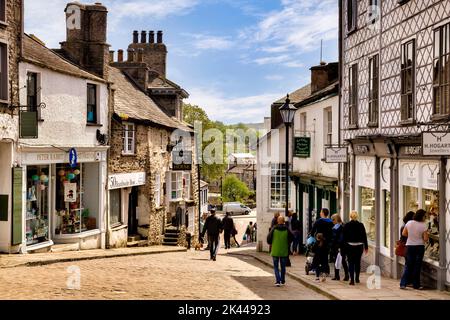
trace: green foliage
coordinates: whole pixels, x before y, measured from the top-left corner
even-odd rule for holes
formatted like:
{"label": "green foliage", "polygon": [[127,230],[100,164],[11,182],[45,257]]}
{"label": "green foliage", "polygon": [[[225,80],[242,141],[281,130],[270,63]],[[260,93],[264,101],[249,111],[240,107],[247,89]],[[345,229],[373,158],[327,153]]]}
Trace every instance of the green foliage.
{"label": "green foliage", "polygon": [[250,195],[250,191],[244,182],[240,181],[235,175],[228,175],[223,182],[223,202],[243,201]]}

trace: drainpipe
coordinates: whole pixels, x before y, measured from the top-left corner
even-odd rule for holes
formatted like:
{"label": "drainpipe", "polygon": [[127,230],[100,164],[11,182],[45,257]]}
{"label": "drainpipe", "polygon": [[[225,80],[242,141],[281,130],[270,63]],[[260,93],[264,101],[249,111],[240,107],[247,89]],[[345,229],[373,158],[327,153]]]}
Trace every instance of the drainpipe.
{"label": "drainpipe", "polygon": [[[339,0],[339,26],[338,30],[339,34],[339,74],[338,97],[338,144],[341,148],[341,120],[342,98],[342,94],[343,68],[343,40],[342,31],[343,19],[342,17],[343,13],[342,2],[343,1]],[[338,211],[342,218],[344,215],[341,210],[345,211],[344,204],[344,200],[345,196],[344,193],[345,187],[345,182],[341,180],[341,176],[342,164],[338,162]]]}
{"label": "drainpipe", "polygon": [[447,270],[446,257],[446,198],[446,170],[447,158],[442,157],[440,162],[439,179],[438,183],[439,185],[439,223],[440,227],[439,232],[439,265],[437,275],[437,290],[444,291],[446,287],[446,274]]}

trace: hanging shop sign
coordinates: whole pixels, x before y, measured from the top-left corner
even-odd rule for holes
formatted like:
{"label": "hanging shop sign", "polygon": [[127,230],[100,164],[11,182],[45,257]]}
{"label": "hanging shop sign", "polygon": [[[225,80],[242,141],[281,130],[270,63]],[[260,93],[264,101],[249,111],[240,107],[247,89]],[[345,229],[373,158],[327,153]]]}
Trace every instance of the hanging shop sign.
{"label": "hanging shop sign", "polygon": [[422,137],[422,150],[424,156],[450,156],[450,132],[436,131],[438,132],[423,132]]}
{"label": "hanging shop sign", "polygon": [[311,138],[309,137],[295,137],[294,142],[294,157],[305,158],[309,158],[311,153]]}
{"label": "hanging shop sign", "polygon": [[71,168],[75,168],[77,165],[78,157],[77,152],[75,148],[71,148],[69,152],[69,163],[71,167]]}
{"label": "hanging shop sign", "polygon": [[20,110],[19,113],[19,134],[21,139],[37,139],[38,137],[38,115],[37,111]]}
{"label": "hanging shop sign", "polygon": [[111,190],[136,186],[145,185],[146,179],[146,173],[144,172],[135,172],[137,173],[132,173],[116,174],[110,175],[108,181],[108,189]]}
{"label": "hanging shop sign", "polygon": [[175,171],[191,171],[192,169],[192,151],[187,151],[182,148],[177,148],[172,151],[172,170]]}
{"label": "hanging shop sign", "polygon": [[325,148],[325,162],[328,163],[347,163],[348,159],[348,149],[345,147],[329,147]]}

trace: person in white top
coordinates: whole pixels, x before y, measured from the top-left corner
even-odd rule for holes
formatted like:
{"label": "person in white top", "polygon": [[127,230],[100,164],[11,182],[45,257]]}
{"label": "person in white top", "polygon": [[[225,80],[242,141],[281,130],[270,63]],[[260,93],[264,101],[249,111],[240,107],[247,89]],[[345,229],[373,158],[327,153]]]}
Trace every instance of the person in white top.
{"label": "person in white top", "polygon": [[413,219],[406,224],[403,230],[402,235],[407,238],[406,247],[406,261],[404,271],[400,283],[400,289],[406,289],[407,281],[408,279],[412,279],[414,289],[420,290],[424,288],[420,284],[420,277],[425,248],[425,242],[427,242],[429,238],[428,229],[426,223],[425,224],[426,211],[420,208],[415,214]]}

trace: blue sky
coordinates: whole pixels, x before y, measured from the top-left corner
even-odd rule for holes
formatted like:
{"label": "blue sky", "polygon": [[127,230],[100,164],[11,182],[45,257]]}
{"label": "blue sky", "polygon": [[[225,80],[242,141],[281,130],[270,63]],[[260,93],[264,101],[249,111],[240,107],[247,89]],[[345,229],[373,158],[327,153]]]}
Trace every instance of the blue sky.
{"label": "blue sky", "polygon": [[[206,110],[210,118],[228,123],[249,122],[262,122],[264,117],[269,115],[270,103],[308,83],[310,79],[310,66],[320,63],[320,40],[324,40],[323,59],[328,62],[337,60],[337,37],[338,15],[337,1],[332,0],[126,0],[102,0],[109,10],[108,40],[112,50],[125,49],[131,41],[133,30],[163,30],[165,43],[168,47],[168,78],[179,84],[192,95],[186,102],[197,104]],[[25,31],[37,35],[49,48],[57,48],[65,38],[65,0],[25,0],[26,18]]]}

